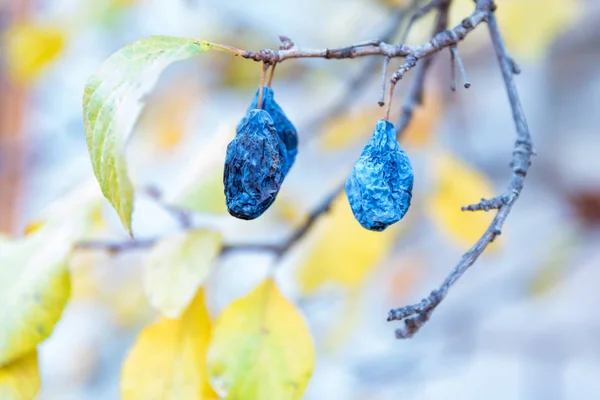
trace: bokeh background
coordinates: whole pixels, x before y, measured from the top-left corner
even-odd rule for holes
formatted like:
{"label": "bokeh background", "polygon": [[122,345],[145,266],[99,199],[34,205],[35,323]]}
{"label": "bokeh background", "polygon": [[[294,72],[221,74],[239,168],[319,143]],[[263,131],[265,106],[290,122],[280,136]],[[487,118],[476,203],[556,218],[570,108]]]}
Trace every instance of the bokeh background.
{"label": "bokeh background", "polygon": [[[285,294],[299,306],[309,322],[317,351],[317,363],[305,399],[600,399],[600,291],[600,245],[600,4],[593,0],[498,0],[498,16],[509,50],[522,69],[517,81],[537,151],[525,188],[500,237],[462,279],[415,339],[400,341],[394,338],[395,323],[385,322],[388,309],[419,301],[441,280],[484,231],[492,215],[460,213],[460,207],[501,192],[509,180],[514,127],[499,70],[483,24],[459,46],[472,87],[450,92],[449,53],[438,54],[428,78],[424,103],[402,141],[415,167],[415,189],[411,211],[400,224],[382,234],[367,233],[354,221],[344,196],[277,267],[276,277]],[[83,130],[81,101],[84,84],[104,59],[119,48],[142,37],[158,34],[201,38],[245,49],[277,48],[277,35],[286,34],[302,47],[335,47],[377,37],[389,22],[392,8],[406,6],[411,1],[307,0],[300,2],[230,0],[0,0],[0,233],[14,237],[22,237],[48,206],[93,181]],[[128,148],[129,169],[139,194],[135,207],[133,229],[139,239],[168,236],[180,229],[174,217],[146,192],[153,187],[162,193],[162,201],[188,210],[195,224],[215,226],[230,242],[282,240],[346,176],[384,110],[378,108],[379,65],[363,89],[347,94],[348,84],[368,60],[292,60],[278,66],[273,86],[279,103],[299,129],[301,144],[298,158],[274,206],[259,221],[237,221],[226,213],[221,183],[225,147],[256,90],[260,72],[259,64],[212,51],[195,60],[171,66],[165,73],[140,118]],[[78,251],[72,259],[73,296],[51,338],[40,346],[41,399],[118,399],[120,366],[139,330],[156,317],[144,295],[140,277],[146,251]],[[208,306],[213,316],[264,280],[272,260],[268,254],[233,253],[221,259],[207,283]],[[128,240],[113,210],[106,204],[96,222],[97,239]],[[416,44],[427,41],[433,19],[428,16],[415,25],[407,41]],[[472,1],[454,0],[451,23],[457,23],[472,11]],[[396,118],[410,81],[410,72],[398,87],[393,110]]]}

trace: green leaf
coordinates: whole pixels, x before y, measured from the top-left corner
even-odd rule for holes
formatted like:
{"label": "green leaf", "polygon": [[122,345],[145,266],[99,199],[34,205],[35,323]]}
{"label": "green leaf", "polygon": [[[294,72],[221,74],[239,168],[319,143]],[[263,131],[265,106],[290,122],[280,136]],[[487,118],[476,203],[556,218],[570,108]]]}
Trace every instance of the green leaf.
{"label": "green leaf", "polygon": [[144,272],[144,285],[151,304],[160,310],[162,314],[170,318],[177,318],[193,298],[195,293],[210,273],[212,267],[221,250],[223,241],[220,234],[205,230],[193,230],[163,240],[156,245],[149,254]]}
{"label": "green leaf", "polygon": [[39,391],[40,387],[40,381],[37,352],[36,350],[15,361],[6,366],[0,368],[0,399],[5,400],[27,400],[34,399]]}
{"label": "green leaf", "polygon": [[315,356],[314,346],[306,324],[298,309],[281,294],[273,280],[267,279],[249,295],[231,304],[215,321],[212,339],[209,349],[207,361],[211,383],[219,395],[228,399],[245,400],[280,399],[293,400],[301,398],[312,373]]}
{"label": "green leaf", "polygon": [[104,62],[98,72],[91,77],[86,84],[83,99],[84,124],[88,148],[94,172],[104,195],[116,210],[125,228],[132,234],[131,221],[134,194],[132,185],[128,176],[125,155],[125,144],[143,106],[141,99],[152,90],[164,69],[174,62],[190,58],[209,50],[212,46],[209,42],[188,38],[178,38],[162,36],[155,36],[137,41],[117,51]]}

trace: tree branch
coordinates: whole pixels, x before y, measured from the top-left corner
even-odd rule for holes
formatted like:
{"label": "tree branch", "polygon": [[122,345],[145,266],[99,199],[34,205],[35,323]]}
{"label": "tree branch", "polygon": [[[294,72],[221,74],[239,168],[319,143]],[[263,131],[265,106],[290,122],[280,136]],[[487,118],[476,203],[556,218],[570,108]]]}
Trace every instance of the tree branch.
{"label": "tree branch", "polygon": [[498,28],[494,13],[496,7],[493,0],[477,0],[477,9],[485,13],[491,38],[502,74],[516,127],[517,135],[511,164],[513,172],[505,193],[498,198],[504,198],[503,203],[499,205],[496,216],[484,234],[469,251],[464,254],[459,262],[438,288],[432,291],[430,295],[419,303],[391,310],[388,316],[388,321],[397,320],[404,320],[404,326],[396,331],[396,337],[401,338],[411,338],[428,321],[432,313],[445,297],[452,286],[477,259],[490,243],[500,234],[505,221],[522,190],[525,177],[530,166],[533,153],[532,141],[524,112],[518,94],[514,80],[515,64],[508,55]]}
{"label": "tree branch", "polygon": [[[410,46],[403,44],[394,45],[380,40],[374,40],[337,48],[315,49],[303,49],[293,45],[290,49],[279,50],[265,49],[257,52],[232,48],[226,45],[231,50],[242,57],[256,61],[271,64],[284,61],[289,59],[308,58],[341,59],[362,57],[376,55],[386,56],[390,58],[403,57],[407,60],[392,77],[392,83],[396,83],[409,70],[415,66],[417,61],[433,54],[444,48],[454,45],[462,40],[490,14],[488,10],[478,6],[471,16],[467,17],[458,25],[451,29],[440,32],[425,44],[420,46]],[[446,0],[440,2],[439,8],[450,1]]]}

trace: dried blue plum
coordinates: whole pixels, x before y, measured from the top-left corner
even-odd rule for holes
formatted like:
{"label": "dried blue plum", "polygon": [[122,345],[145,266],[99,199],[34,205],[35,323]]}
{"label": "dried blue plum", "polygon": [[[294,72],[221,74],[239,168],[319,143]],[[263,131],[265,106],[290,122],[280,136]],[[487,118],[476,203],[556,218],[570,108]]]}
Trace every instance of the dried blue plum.
{"label": "dried blue plum", "polygon": [[[269,113],[274,122],[278,134],[285,145],[286,149],[283,171],[285,177],[294,163],[298,150],[298,139],[297,132],[294,126],[289,120],[281,108],[274,99],[274,93],[272,88],[265,86],[263,90],[262,104],[262,108]],[[258,97],[260,89],[258,89],[248,111],[258,108]]]}
{"label": "dried blue plum", "polygon": [[393,124],[385,120],[379,120],[372,137],[366,145],[361,155],[354,165],[351,173],[346,182],[346,194],[355,218],[364,228],[375,231],[381,231],[403,218],[410,206],[413,184],[413,171],[408,156],[399,146]]}
{"label": "dried blue plum", "polygon": [[237,127],[236,136],[228,145],[226,155],[223,181],[228,212],[233,216],[241,219],[250,220],[259,217],[275,200],[284,178],[283,169],[283,159],[286,152],[285,146],[279,137],[272,119],[266,110],[251,110]]}

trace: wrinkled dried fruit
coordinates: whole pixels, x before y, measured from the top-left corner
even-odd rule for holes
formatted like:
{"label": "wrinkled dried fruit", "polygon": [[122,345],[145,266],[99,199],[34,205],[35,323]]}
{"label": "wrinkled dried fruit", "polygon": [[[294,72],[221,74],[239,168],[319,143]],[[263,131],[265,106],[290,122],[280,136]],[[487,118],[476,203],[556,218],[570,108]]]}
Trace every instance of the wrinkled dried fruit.
{"label": "wrinkled dried fruit", "polygon": [[235,137],[227,148],[223,180],[225,189],[226,204],[229,212],[232,216],[242,219],[249,220],[257,218],[272,204],[276,197],[284,178],[283,169],[283,161],[286,151],[284,144],[279,137],[272,119],[266,110],[250,110],[238,126]]}
{"label": "wrinkled dried fruit", "polygon": [[352,210],[357,221],[366,229],[377,231],[382,231],[392,224],[402,219],[410,206],[413,184],[413,171],[408,156],[399,146],[393,124],[385,120],[379,120],[372,137],[366,145],[360,157],[356,162],[346,183],[346,193]]}
{"label": "wrinkled dried fruit", "polygon": [[[268,112],[274,122],[278,135],[285,145],[286,149],[283,165],[283,171],[284,177],[288,173],[294,162],[298,151],[298,139],[297,132],[294,126],[289,120],[281,108],[274,99],[274,93],[272,88],[265,86],[263,90],[262,109]],[[258,97],[260,89],[258,89],[248,111],[258,108]]]}

